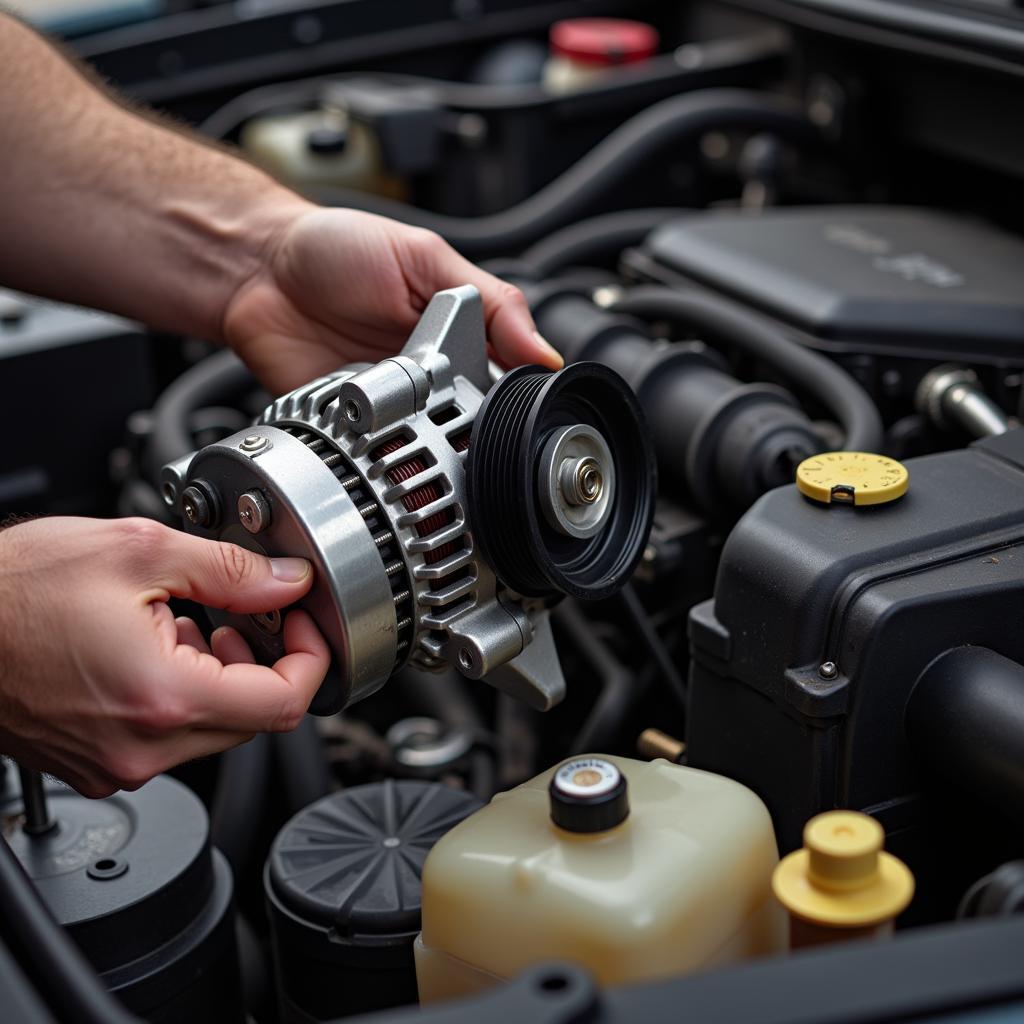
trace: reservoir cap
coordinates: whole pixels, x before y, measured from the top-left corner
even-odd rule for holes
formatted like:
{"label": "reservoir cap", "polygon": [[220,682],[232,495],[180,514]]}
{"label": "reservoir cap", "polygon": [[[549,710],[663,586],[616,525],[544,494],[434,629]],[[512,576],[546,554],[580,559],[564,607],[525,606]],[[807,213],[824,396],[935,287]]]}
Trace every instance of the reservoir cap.
{"label": "reservoir cap", "polygon": [[574,833],[593,833],[609,830],[628,818],[629,808],[626,778],[614,764],[601,758],[585,757],[566,762],[555,771],[549,787],[551,818],[558,827]]}
{"label": "reservoir cap", "polygon": [[861,506],[884,504],[900,498],[908,489],[909,473],[903,464],[891,458],[866,452],[840,451],[819,454],[804,460],[796,468],[796,484],[799,491],[812,500],[826,504],[834,503]]}
{"label": "reservoir cap", "polygon": [[914,877],[902,861],[882,850],[885,835],[879,823],[869,816],[858,812],[837,810],[820,814],[809,821],[804,832],[804,848],[788,855],[777,865],[772,882],[774,893],[790,914],[818,926],[841,928],[876,926],[895,917],[910,903],[914,890]]}

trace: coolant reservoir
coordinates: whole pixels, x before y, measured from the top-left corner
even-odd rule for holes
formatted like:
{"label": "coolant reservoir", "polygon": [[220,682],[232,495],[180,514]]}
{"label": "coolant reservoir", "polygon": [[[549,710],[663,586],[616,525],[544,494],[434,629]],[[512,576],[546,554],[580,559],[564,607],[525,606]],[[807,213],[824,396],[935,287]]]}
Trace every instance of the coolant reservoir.
{"label": "coolant reservoir", "polygon": [[661,761],[645,762],[609,756],[590,756],[571,760],[494,799],[447,834],[432,850],[423,870],[423,930],[416,944],[417,978],[421,1003],[467,995],[544,960],[565,960],[583,965],[603,985],[616,985],[669,976],[786,949],[785,915],[772,897],[771,878],[778,859],[771,819],[762,801],[747,788],[727,778]]}
{"label": "coolant reservoir", "polygon": [[249,121],[240,135],[240,144],[253,161],[278,179],[296,187],[323,185],[342,188],[352,188],[396,198],[405,198],[405,186],[399,179],[385,172],[377,139],[372,128],[348,117],[344,110],[332,109],[263,116]]}

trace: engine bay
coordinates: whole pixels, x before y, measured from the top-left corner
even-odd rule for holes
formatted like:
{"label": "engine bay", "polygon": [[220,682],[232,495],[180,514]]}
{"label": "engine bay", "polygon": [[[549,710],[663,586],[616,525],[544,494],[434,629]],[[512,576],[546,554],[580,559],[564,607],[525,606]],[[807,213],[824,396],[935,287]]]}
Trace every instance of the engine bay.
{"label": "engine bay", "polygon": [[[561,1021],[997,1021],[1024,1013],[1024,631],[1024,218],[1018,198],[1024,161],[1014,114],[1024,50],[1024,21],[1012,3],[768,1],[348,3],[177,5],[45,21],[76,54],[128,95],[188,124],[319,204],[373,212],[428,229],[524,294],[539,332],[565,361],[562,370],[498,365],[477,289],[466,282],[433,294],[399,354],[338,368],[283,395],[268,394],[234,353],[108,315],[0,292],[0,365],[8,446],[0,465],[0,514],[140,517],[267,555],[308,557],[317,581],[301,603],[329,642],[333,667],[299,726],[184,765],[138,789],[96,800],[0,759],[0,932],[0,984],[18,1021]],[[220,612],[182,603],[180,613],[237,629],[268,665],[284,654],[283,612]]]}

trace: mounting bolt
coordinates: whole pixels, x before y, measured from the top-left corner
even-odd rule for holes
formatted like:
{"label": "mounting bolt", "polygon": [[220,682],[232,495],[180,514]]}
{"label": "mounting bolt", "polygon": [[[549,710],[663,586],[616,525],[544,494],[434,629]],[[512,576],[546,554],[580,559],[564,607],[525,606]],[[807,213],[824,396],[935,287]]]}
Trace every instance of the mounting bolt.
{"label": "mounting bolt", "polygon": [[260,435],[253,434],[245,437],[239,446],[241,450],[247,453],[252,453],[261,450],[267,446],[268,442],[266,438]]}
{"label": "mounting bolt", "polygon": [[190,485],[183,492],[181,498],[182,511],[185,519],[193,526],[204,527],[209,526],[212,518],[212,509],[211,504],[204,493],[196,485]]}
{"label": "mounting bolt", "polygon": [[833,661],[826,661],[819,666],[818,673],[821,677],[827,680],[833,680],[838,674],[838,667]]}
{"label": "mounting bolt", "polygon": [[270,524],[270,509],[263,495],[258,491],[253,490],[242,494],[238,500],[238,514],[241,524],[249,533],[258,534]]}

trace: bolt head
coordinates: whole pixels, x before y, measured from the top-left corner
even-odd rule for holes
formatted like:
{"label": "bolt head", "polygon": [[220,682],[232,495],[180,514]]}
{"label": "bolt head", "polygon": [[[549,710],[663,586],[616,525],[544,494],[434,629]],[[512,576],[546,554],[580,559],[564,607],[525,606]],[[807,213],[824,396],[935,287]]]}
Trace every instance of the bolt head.
{"label": "bolt head", "polygon": [[267,446],[268,442],[266,438],[260,435],[253,434],[245,437],[239,446],[242,451],[249,452],[254,452],[262,449]]}
{"label": "bolt head", "polygon": [[209,525],[212,517],[212,511],[209,500],[197,486],[189,486],[182,493],[181,501],[184,518],[193,526],[202,527]]}
{"label": "bolt head", "polygon": [[263,495],[257,491],[250,491],[239,496],[237,509],[240,523],[250,533],[257,534],[270,525],[270,509]]}
{"label": "bolt head", "polygon": [[818,672],[821,677],[828,680],[834,679],[838,674],[838,667],[833,661],[826,661],[819,666]]}

